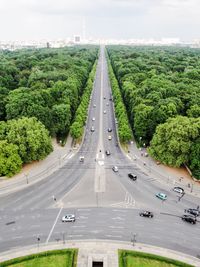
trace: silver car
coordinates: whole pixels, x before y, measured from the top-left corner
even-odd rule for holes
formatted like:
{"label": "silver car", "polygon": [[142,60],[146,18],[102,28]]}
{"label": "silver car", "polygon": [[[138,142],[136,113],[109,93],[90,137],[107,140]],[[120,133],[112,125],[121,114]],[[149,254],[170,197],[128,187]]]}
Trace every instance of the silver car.
{"label": "silver car", "polygon": [[75,215],[73,214],[68,214],[62,217],[62,222],[75,222]]}
{"label": "silver car", "polygon": [[112,169],[114,172],[118,172],[118,167],[117,166],[113,166]]}

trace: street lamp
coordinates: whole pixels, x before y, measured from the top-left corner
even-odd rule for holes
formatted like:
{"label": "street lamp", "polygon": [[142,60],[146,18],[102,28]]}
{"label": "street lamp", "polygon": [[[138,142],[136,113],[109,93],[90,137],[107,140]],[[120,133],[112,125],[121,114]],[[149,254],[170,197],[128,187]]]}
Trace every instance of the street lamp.
{"label": "street lamp", "polygon": [[137,234],[135,233],[131,235],[133,236],[132,237],[131,241],[133,246],[134,246],[137,240],[136,239]]}
{"label": "street lamp", "polygon": [[37,238],[38,250],[39,250],[40,237],[41,236],[37,236]]}

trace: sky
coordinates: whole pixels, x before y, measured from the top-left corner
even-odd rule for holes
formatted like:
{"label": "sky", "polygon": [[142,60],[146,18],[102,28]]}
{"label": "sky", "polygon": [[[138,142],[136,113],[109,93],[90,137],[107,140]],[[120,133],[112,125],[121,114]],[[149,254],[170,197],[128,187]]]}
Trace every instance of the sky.
{"label": "sky", "polygon": [[0,41],[10,40],[29,40],[52,39],[63,39],[77,35],[84,35],[88,38],[115,39],[147,39],[152,38],[156,39],[165,38],[180,38],[181,41],[190,41],[194,39],[200,39],[200,0],[0,0]]}

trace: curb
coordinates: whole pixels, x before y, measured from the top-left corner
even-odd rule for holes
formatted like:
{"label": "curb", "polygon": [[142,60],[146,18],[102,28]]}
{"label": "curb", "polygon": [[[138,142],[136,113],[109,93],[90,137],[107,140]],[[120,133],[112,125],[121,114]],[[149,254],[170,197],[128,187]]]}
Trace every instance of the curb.
{"label": "curb", "polygon": [[87,239],[89,240],[76,240],[68,242],[64,242],[61,244],[55,243],[55,242],[47,244],[33,245],[10,250],[2,253],[0,253],[0,262],[4,261],[18,257],[24,256],[49,250],[52,250],[68,248],[76,248],[88,251],[95,252],[95,248],[98,253],[106,254],[108,250],[115,250],[119,249],[132,250],[142,252],[159,255],[165,257],[184,262],[195,266],[200,267],[200,260],[197,258],[187,254],[180,252],[171,250],[166,248],[158,247],[146,244],[140,243],[136,243],[130,244],[130,242],[121,241],[115,242],[108,240],[93,240]]}

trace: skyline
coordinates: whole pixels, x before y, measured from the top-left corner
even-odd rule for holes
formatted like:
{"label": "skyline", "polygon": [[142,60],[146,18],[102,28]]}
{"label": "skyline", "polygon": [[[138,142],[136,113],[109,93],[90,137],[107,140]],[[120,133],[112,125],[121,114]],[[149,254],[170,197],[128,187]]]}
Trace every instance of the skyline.
{"label": "skyline", "polygon": [[200,2],[197,0],[139,0],[97,0],[94,2],[90,0],[65,0],[57,0],[56,2],[52,0],[38,1],[40,0],[17,0],[13,2],[10,0],[0,0],[1,9],[0,10],[0,24],[4,25],[1,29],[1,36],[0,41],[55,39],[71,37],[75,35],[80,35],[87,38],[104,39],[147,39],[152,38],[156,39],[167,38],[178,38],[182,41],[191,41],[195,39],[200,39],[200,35],[198,29],[200,25]]}

